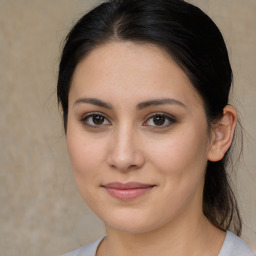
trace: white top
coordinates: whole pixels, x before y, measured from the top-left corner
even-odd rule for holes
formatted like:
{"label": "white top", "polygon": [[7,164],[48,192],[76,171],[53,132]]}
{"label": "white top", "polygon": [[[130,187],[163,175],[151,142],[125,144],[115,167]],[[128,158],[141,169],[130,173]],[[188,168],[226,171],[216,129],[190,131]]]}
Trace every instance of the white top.
{"label": "white top", "polygon": [[[227,231],[225,240],[224,241],[222,248],[218,256],[256,256],[247,245],[244,241],[229,231]],[[63,255],[61,256],[96,256],[96,252],[98,247],[100,243],[103,240],[104,236],[96,241],[87,245],[81,247],[77,249]]]}

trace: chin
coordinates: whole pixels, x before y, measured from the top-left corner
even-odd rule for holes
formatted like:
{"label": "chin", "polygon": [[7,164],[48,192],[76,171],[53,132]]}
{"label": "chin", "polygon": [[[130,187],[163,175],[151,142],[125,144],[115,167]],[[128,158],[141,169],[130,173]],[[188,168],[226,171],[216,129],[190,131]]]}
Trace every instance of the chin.
{"label": "chin", "polygon": [[123,221],[123,223],[106,223],[106,227],[107,229],[109,228],[113,230],[115,230],[119,232],[133,234],[140,234],[149,232],[155,229],[150,225],[149,227],[149,223],[139,223],[129,222]]}
{"label": "chin", "polygon": [[124,214],[119,213],[112,213],[109,217],[105,215],[106,216],[99,216],[103,221],[105,224],[107,229],[115,230],[119,232],[135,234],[138,234],[150,232],[158,229],[165,224],[162,219],[155,218],[152,213],[148,215],[142,212],[137,212],[135,209],[132,213],[130,212]]}

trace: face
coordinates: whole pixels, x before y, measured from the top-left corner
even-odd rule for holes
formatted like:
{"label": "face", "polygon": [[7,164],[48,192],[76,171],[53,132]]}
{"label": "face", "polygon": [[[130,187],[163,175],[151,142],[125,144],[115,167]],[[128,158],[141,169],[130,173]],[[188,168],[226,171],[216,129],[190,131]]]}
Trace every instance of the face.
{"label": "face", "polygon": [[69,107],[67,129],[67,145],[72,164],[75,179],[79,190],[82,196],[91,209],[103,220],[108,228],[126,232],[145,232],[159,228],[183,219],[196,217],[202,214],[202,197],[205,171],[210,145],[207,122],[202,100],[181,68],[162,50],[156,46],[129,42],[111,42],[95,49],[78,64],[74,74],[69,95]]}

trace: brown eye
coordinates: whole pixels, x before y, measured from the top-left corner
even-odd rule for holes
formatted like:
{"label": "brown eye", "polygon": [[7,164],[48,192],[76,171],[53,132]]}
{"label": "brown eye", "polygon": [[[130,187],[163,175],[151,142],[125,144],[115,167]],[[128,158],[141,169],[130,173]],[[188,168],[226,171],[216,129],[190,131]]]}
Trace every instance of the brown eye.
{"label": "brown eye", "polygon": [[143,126],[151,126],[155,128],[165,128],[176,122],[176,120],[172,117],[166,114],[165,114],[159,113],[161,114],[155,114],[151,115],[151,117],[146,120],[147,121],[143,123]]}
{"label": "brown eye", "polygon": [[154,116],[153,118],[153,122],[156,126],[160,126],[164,124],[166,120],[167,119],[163,116],[159,116],[161,115],[157,116]]}
{"label": "brown eye", "polygon": [[86,125],[94,127],[99,127],[107,125],[110,125],[110,123],[106,117],[101,114],[93,113],[88,115],[87,114],[84,118],[83,117],[81,121]]}
{"label": "brown eye", "polygon": [[96,125],[100,125],[104,123],[105,118],[102,116],[98,115],[94,115],[92,118],[93,123]]}

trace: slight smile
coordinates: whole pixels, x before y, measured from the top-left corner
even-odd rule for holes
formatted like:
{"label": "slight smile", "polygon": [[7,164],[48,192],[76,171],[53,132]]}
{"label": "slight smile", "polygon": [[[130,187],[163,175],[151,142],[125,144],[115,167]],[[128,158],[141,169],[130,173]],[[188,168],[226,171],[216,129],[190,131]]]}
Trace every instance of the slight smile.
{"label": "slight smile", "polygon": [[106,190],[111,196],[121,200],[129,200],[134,199],[141,196],[149,191],[157,185],[148,184],[144,184],[136,182],[121,183],[119,182],[114,182],[101,186],[106,189]]}

